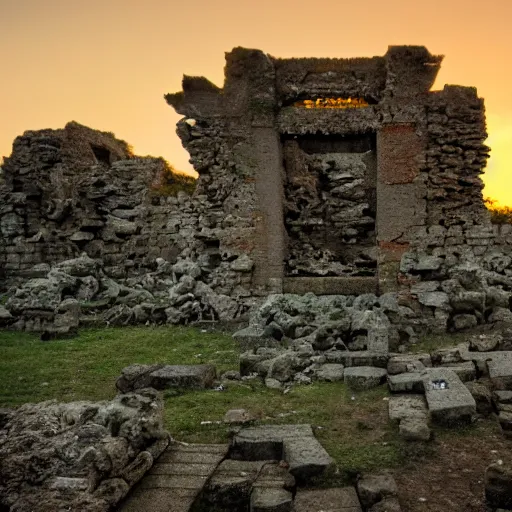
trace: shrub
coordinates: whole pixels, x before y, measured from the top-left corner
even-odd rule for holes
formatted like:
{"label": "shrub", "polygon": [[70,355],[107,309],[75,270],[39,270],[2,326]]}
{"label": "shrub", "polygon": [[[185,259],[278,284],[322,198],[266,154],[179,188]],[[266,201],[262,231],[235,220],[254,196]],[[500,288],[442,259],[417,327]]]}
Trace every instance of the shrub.
{"label": "shrub", "polygon": [[491,222],[494,224],[512,224],[512,207],[506,206],[501,206],[497,205],[495,200],[489,198],[485,198],[484,201],[488,210],[490,211],[491,215]]}
{"label": "shrub", "polygon": [[165,196],[176,196],[180,190],[190,195],[194,192],[196,185],[196,178],[176,171],[168,162],[162,159],[164,164],[163,170],[159,177],[158,183],[153,188],[154,195]]}

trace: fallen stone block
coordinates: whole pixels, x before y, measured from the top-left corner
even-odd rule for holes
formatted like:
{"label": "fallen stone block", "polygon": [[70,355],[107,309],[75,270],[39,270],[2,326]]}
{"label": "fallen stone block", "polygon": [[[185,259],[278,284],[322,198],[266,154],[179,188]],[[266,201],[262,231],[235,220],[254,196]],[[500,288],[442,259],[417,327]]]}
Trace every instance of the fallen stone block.
{"label": "fallen stone block", "polygon": [[472,395],[475,400],[476,404],[477,413],[482,415],[487,416],[493,412],[492,394],[488,387],[483,384],[479,382],[473,381],[464,383]]}
{"label": "fallen stone block", "polygon": [[488,506],[489,505],[496,508],[502,508],[507,510],[512,509],[512,467],[507,464],[492,463],[486,470],[485,475],[485,495]]}
{"label": "fallen stone block", "polygon": [[317,380],[331,382],[339,381],[343,380],[344,374],[344,367],[342,364],[328,363],[323,365],[314,373]]}
{"label": "fallen stone block", "polygon": [[238,343],[240,347],[240,352],[242,353],[246,351],[253,350],[262,347],[280,347],[284,344],[272,337],[267,335],[264,329],[254,326],[249,326],[234,333],[233,337]]}
{"label": "fallen stone block", "polygon": [[264,487],[253,489],[250,499],[250,512],[291,512],[293,509],[293,500],[292,493],[284,489]]}
{"label": "fallen stone block", "polygon": [[313,437],[297,437],[299,438],[283,440],[284,448],[283,458],[289,465],[289,470],[299,484],[304,484],[316,477],[323,474],[330,469],[334,467],[334,461],[319,442]]}
{"label": "fallen stone block", "polygon": [[330,352],[326,352],[325,355],[328,362],[334,362],[343,364],[346,367],[371,366],[371,367],[386,368],[389,357],[389,355],[385,354],[376,353],[368,351],[345,351],[338,350]]}
{"label": "fallen stone block", "polygon": [[205,486],[203,493],[203,499],[213,509],[218,508],[222,509],[235,510],[249,502],[252,490],[252,486],[265,462],[266,461],[247,461],[227,459],[222,462],[217,468],[211,478]]}
{"label": "fallen stone block", "polygon": [[494,352],[491,359],[487,360],[487,364],[489,376],[493,385],[496,390],[512,390],[512,353],[508,352]]}
{"label": "fallen stone block", "polygon": [[365,475],[357,482],[357,491],[361,504],[364,509],[368,509],[377,503],[388,497],[394,497],[398,496],[398,489],[395,480],[391,474],[387,473],[377,473]]}
{"label": "fallen stone block", "polygon": [[428,411],[426,401],[424,395],[407,395],[403,396],[390,396],[388,409],[389,413],[389,419],[392,421],[400,421],[406,418],[411,418],[428,419]]}
{"label": "fallen stone block", "polygon": [[367,366],[361,366],[359,367],[354,367],[346,368],[344,374],[344,381],[347,385],[349,387],[354,390],[367,390],[378,386],[384,383],[387,373],[386,369]]}
{"label": "fallen stone block", "polygon": [[432,420],[437,423],[451,425],[451,424],[470,423],[473,417],[476,413],[476,403],[472,395],[453,370],[446,368],[434,368],[424,374],[423,383],[427,402]]}
{"label": "fallen stone block", "polygon": [[409,372],[396,375],[388,375],[387,381],[388,381],[389,390],[393,393],[402,393],[406,392],[417,393],[421,393],[424,391],[423,384],[423,377],[421,373],[417,372]]}
{"label": "fallen stone block", "polygon": [[408,372],[421,372],[427,367],[431,367],[432,365],[430,354],[425,353],[423,354],[404,354],[392,356],[388,361],[387,370],[389,375],[395,375]]}
{"label": "fallen stone block", "polygon": [[401,512],[402,510],[399,501],[397,497],[387,497],[377,503],[370,508],[368,512]]}
{"label": "fallen stone block", "polygon": [[493,394],[494,397],[497,402],[505,404],[512,404],[512,391],[502,390],[495,390]]}
{"label": "fallen stone block", "polygon": [[116,382],[116,386],[121,392],[125,392],[150,387],[159,390],[171,388],[180,388],[203,389],[212,387],[216,376],[215,366],[209,364],[201,365],[143,365],[135,364],[123,369],[122,374]]}
{"label": "fallen stone block", "polygon": [[315,511],[336,512],[363,512],[355,488],[351,487],[344,487],[342,488],[303,490],[299,490],[295,496],[294,507],[294,512],[311,512]]}
{"label": "fallen stone block", "polygon": [[399,435],[404,439],[408,441],[428,441],[431,436],[431,432],[426,418],[410,417],[406,417],[400,421],[399,428]]}
{"label": "fallen stone block", "polygon": [[461,380],[463,382],[467,382],[472,381],[476,379],[476,369],[474,364],[471,360],[466,362],[462,362],[455,364],[446,364],[442,366],[448,368],[449,368],[455,372]]}
{"label": "fallen stone block", "polygon": [[310,425],[304,424],[298,425],[264,425],[253,427],[243,428],[232,438],[231,447],[231,456],[233,459],[248,460],[283,460],[283,441],[287,439],[293,439],[299,437],[313,437],[313,432]]}
{"label": "fallen stone block", "polygon": [[284,460],[288,463],[290,472],[296,479],[302,483],[323,473],[333,466],[333,460],[314,436],[311,425],[264,425],[256,427],[250,427],[243,429],[232,438],[231,457],[236,459],[256,461],[261,460]]}

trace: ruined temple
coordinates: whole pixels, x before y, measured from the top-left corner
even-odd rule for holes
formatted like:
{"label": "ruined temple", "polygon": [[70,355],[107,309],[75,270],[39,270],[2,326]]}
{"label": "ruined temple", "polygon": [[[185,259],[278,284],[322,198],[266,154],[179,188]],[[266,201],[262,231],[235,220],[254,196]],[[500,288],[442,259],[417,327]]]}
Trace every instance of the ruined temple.
{"label": "ruined temple", "polygon": [[238,233],[238,245],[254,259],[253,290],[268,292],[339,294],[381,293],[399,289],[399,261],[410,249],[468,245],[481,256],[486,250],[493,235],[481,194],[483,172],[488,154],[483,100],[478,97],[475,88],[448,85],[442,91],[431,91],[443,57],[431,55],[425,47],[392,46],[383,57],[347,59],[276,59],[258,50],[237,48],[226,55],[225,82],[222,90],[203,77],[184,77],[183,92],[166,95],[167,102],[185,117],[178,125],[178,132],[200,177],[199,188],[209,197],[222,198],[229,211],[244,221]]}
{"label": "ruined temple", "polygon": [[258,50],[236,48],[226,55],[225,82],[222,90],[203,77],[183,77],[183,91],[164,97],[183,116],[176,129],[199,176],[194,193],[168,193],[160,186],[167,167],[162,159],[134,156],[127,144],[108,133],[95,131],[71,121],[63,130],[28,131],[15,140],[0,177],[0,292],[8,293],[3,322],[20,329],[43,331],[71,316],[75,325],[90,322],[127,323],[175,323],[242,318],[272,293],[313,294],[340,297],[372,295],[391,308],[392,323],[420,330],[460,329],[510,315],[512,229],[492,225],[482,198],[482,178],[488,153],[484,106],[475,88],[449,85],[438,91],[431,90],[442,60],[420,46],[394,46],[382,57],[347,59],[276,59]]}

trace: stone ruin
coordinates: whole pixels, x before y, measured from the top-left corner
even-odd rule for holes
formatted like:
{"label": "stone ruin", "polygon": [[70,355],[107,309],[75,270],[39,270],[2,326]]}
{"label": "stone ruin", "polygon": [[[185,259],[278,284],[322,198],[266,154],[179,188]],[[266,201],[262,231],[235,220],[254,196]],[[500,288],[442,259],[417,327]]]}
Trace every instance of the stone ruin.
{"label": "stone ruin", "polygon": [[[0,187],[0,285],[8,300],[0,309],[0,324],[19,329],[60,333],[91,323],[122,325],[133,323],[184,323],[247,318],[271,294],[330,296],[349,309],[355,296],[360,297],[354,310],[380,308],[394,328],[391,336],[403,341],[420,332],[458,330],[489,322],[509,321],[512,284],[511,229],[494,227],[482,199],[482,178],[487,157],[484,105],[474,88],[449,85],[431,92],[442,58],[430,54],[425,47],[394,46],[382,57],[347,59],[275,59],[258,50],[236,48],[226,55],[226,78],[222,90],[203,77],[184,77],[182,92],[166,95],[166,101],[184,116],[176,129],[199,176],[194,194],[163,195],[161,187],[166,165],[162,159],[134,156],[126,143],[73,122],[61,130],[29,131],[15,140],[12,155],[5,160]],[[350,329],[350,343],[369,330]]]}

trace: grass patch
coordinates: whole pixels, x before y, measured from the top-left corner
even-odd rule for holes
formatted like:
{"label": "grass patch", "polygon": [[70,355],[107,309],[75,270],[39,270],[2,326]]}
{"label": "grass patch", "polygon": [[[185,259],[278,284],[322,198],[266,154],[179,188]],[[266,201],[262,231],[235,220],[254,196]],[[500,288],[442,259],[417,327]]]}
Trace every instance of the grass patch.
{"label": "grass patch", "polygon": [[115,395],[115,381],[123,368],[133,363],[147,363],[194,364],[210,362],[216,365],[219,371],[236,368],[238,364],[238,354],[235,343],[230,336],[216,333],[203,333],[194,328],[166,327],[147,328],[134,327],[130,328],[90,329],[81,331],[77,338],[42,342],[34,334],[0,331],[0,406],[13,406],[50,399],[69,401],[85,399],[94,400],[109,399]]}
{"label": "grass patch", "polygon": [[[124,367],[135,362],[142,363],[196,364],[206,362],[215,364],[219,372],[238,368],[238,349],[230,335],[204,332],[197,329],[180,327],[159,327],[155,328],[110,328],[83,330],[75,339],[41,342],[34,334],[0,331],[0,406],[13,406],[55,398],[60,401],[109,399],[115,395],[115,381]],[[187,442],[228,442],[231,428],[221,422],[225,412],[233,408],[244,408],[256,415],[259,423],[310,423],[315,429],[316,435],[340,467],[344,476],[360,471],[397,465],[403,460],[401,444],[394,429],[387,424],[387,389],[383,387],[362,393],[353,393],[342,383],[316,383],[306,386],[295,386],[287,394],[267,388],[258,380],[228,382],[225,391],[187,391],[169,390],[164,392],[165,406],[165,424],[175,438]]]}
{"label": "grass patch", "polygon": [[[187,442],[215,443],[228,441],[231,428],[222,422],[225,411],[235,408],[244,408],[257,416],[257,423],[307,423],[313,426],[316,435],[342,471],[324,483],[346,482],[359,472],[401,466],[418,458],[428,456],[433,447],[403,442],[398,436],[397,428],[388,421],[388,391],[385,386],[359,393],[352,392],[342,383],[314,383],[310,385],[295,386],[287,393],[267,388],[258,380],[228,382],[225,391],[206,390],[202,391],[168,390],[164,392],[165,407],[164,418],[166,426],[175,438]],[[10,407],[50,399],[62,401],[111,399],[115,394],[115,381],[124,366],[134,363],[154,363],[183,364],[214,363],[219,372],[238,368],[238,348],[230,335],[181,327],[83,329],[75,339],[41,342],[34,334],[0,331],[0,406]],[[414,349],[418,351],[429,351],[437,347],[459,343],[453,336],[424,338]],[[450,440],[454,435],[475,439],[484,434],[483,426],[456,431],[436,431],[436,438]]]}

